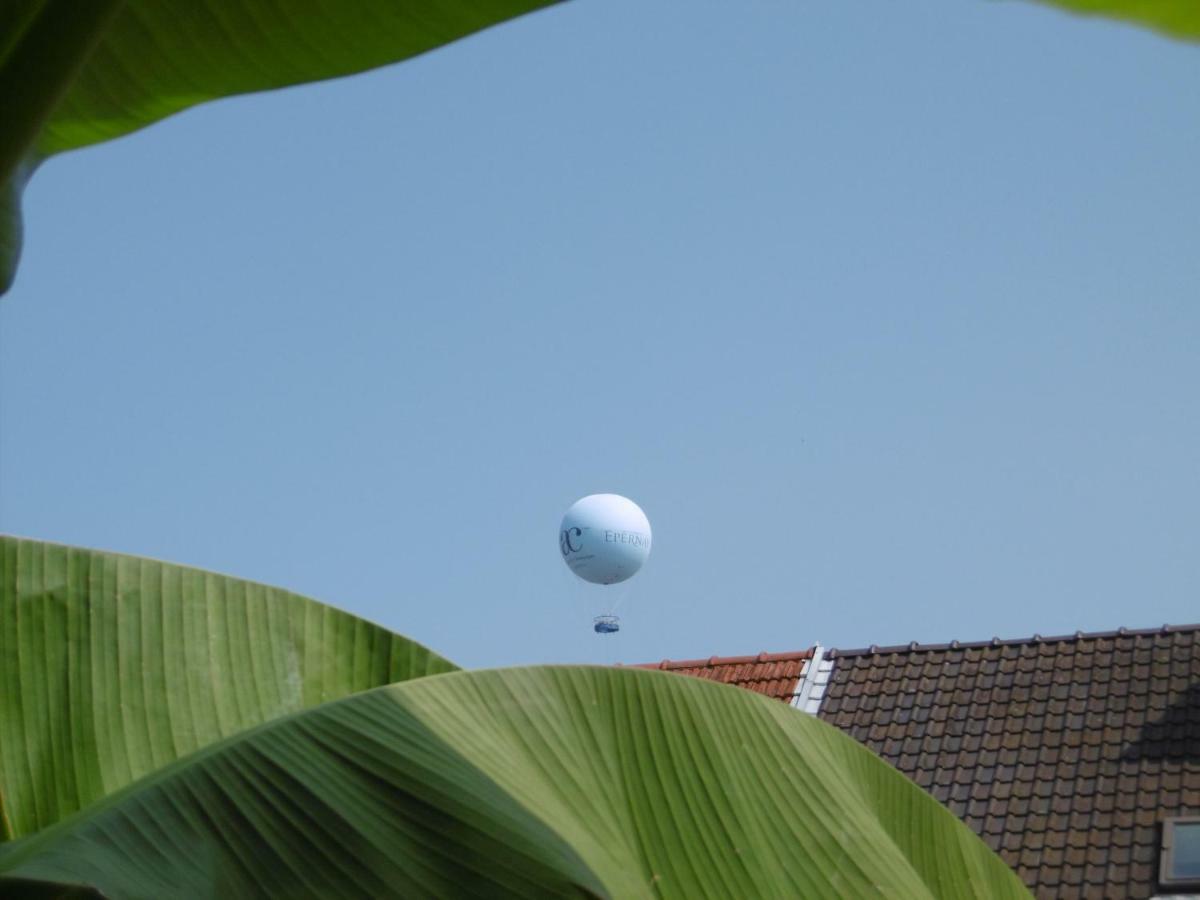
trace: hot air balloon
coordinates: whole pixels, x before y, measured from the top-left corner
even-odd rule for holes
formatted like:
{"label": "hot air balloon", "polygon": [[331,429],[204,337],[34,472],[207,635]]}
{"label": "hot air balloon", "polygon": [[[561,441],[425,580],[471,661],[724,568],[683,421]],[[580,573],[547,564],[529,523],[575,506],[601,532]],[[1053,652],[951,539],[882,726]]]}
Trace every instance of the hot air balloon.
{"label": "hot air balloon", "polygon": [[[563,518],[559,535],[560,551],[566,564],[577,577],[594,584],[608,586],[625,581],[638,572],[649,556],[652,536],[649,522],[641,508],[630,499],[614,494],[593,494],[580,499],[569,508]],[[619,620],[615,615],[609,614],[595,617],[594,629],[597,633],[606,634],[619,631]]]}

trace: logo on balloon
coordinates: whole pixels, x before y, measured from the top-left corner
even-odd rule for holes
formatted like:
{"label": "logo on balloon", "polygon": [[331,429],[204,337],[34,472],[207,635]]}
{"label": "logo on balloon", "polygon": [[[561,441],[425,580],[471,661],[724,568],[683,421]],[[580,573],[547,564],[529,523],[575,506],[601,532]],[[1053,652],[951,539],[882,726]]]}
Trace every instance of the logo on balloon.
{"label": "logo on balloon", "polygon": [[561,534],[560,543],[561,554],[565,557],[571,553],[578,552],[582,549],[582,545],[576,546],[572,539],[580,539],[583,531],[578,527],[571,527],[563,530]]}
{"label": "logo on balloon", "polygon": [[605,539],[606,543],[618,543],[631,545],[640,548],[649,548],[650,544],[650,535],[634,532],[606,530],[605,535]]}

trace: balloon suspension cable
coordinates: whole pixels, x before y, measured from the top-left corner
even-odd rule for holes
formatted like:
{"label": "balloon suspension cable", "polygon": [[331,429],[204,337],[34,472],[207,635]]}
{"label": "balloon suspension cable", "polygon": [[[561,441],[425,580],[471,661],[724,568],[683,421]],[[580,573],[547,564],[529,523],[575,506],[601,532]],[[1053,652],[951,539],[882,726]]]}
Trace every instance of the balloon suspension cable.
{"label": "balloon suspension cable", "polygon": [[609,607],[609,614],[615,616],[619,611],[629,597],[631,586],[628,580],[612,586],[606,589],[614,593],[613,600]]}

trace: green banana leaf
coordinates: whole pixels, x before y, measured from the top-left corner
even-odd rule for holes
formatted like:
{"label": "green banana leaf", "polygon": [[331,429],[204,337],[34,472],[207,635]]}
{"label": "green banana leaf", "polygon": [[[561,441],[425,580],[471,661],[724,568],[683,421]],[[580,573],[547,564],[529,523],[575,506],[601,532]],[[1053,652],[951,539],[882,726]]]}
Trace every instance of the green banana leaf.
{"label": "green banana leaf", "polygon": [[5,840],[31,834],[156,770],[211,743],[275,718],[373,687],[456,669],[453,664],[414,642],[342,611],[277,588],[151,560],[0,536],[0,834]]}
{"label": "green banana leaf", "polygon": [[32,837],[0,848],[0,878],[54,886],[90,885],[108,897],[323,896],[539,897],[543,896],[856,898],[885,897],[1026,897],[1028,893],[1012,871],[949,811],[869,751],[835,729],[782,703],[734,688],[663,672],[582,667],[539,667],[439,675],[365,692],[263,725],[184,759]]}
{"label": "green banana leaf", "polygon": [[[0,7],[0,106],[5,116],[0,133],[0,296],[8,290],[15,274],[22,241],[20,195],[39,163],[50,155],[123,135],[195,104],[226,96],[346,75],[405,59],[559,0],[356,0],[340,3],[321,0],[113,0],[9,0]],[[1200,12],[1195,0],[1042,0],[1072,11],[1121,18],[1185,39],[1200,39]]]}
{"label": "green banana leaf", "polygon": [[1046,3],[1081,14],[1113,18],[1148,27],[1168,36],[1194,41],[1200,39],[1200,5],[1193,0],[1041,0]]}
{"label": "green banana leaf", "polygon": [[195,104],[222,97],[346,75],[406,59],[550,3],[555,0],[287,0],[8,0],[0,6],[0,107],[5,113],[0,135],[0,279],[0,294],[10,285],[20,249],[19,195],[32,171],[47,156],[123,135]]}

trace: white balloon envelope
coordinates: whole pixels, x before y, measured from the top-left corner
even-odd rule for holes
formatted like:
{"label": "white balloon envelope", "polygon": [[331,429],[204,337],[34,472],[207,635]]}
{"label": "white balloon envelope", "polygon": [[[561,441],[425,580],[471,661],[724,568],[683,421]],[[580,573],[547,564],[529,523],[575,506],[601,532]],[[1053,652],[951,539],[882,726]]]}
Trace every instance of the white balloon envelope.
{"label": "white balloon envelope", "polygon": [[575,575],[591,583],[609,585],[624,581],[637,573],[648,557],[651,549],[651,529],[647,517],[638,505],[625,497],[614,494],[593,494],[580,499],[566,511],[560,529],[560,550],[565,562]]}

